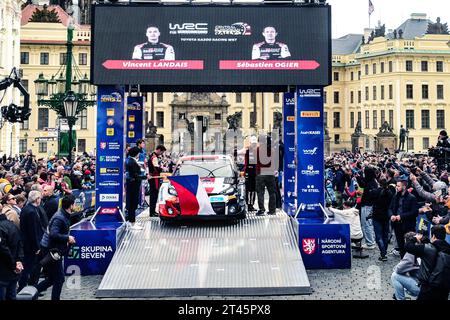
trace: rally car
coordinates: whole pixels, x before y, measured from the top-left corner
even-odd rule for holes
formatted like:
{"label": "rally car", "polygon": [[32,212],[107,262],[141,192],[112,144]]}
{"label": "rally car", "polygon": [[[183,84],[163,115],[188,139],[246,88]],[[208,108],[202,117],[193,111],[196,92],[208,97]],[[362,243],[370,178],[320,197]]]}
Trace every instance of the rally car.
{"label": "rally car", "polygon": [[219,155],[202,155],[200,156],[188,156],[180,158],[173,175],[163,182],[159,192],[157,208],[159,215],[162,220],[171,220],[187,218],[198,218],[205,219],[218,218],[235,220],[245,218],[247,210],[245,198],[245,182],[240,177],[233,159],[231,156]]}

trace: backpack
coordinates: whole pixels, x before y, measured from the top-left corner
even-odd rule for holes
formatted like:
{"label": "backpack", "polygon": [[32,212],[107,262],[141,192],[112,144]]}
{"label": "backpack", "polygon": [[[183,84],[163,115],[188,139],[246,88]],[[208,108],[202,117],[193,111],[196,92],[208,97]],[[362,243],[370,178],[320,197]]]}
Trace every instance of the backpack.
{"label": "backpack", "polygon": [[441,251],[442,252],[438,252],[435,266],[429,278],[429,285],[437,288],[450,290],[450,254],[445,253]]}

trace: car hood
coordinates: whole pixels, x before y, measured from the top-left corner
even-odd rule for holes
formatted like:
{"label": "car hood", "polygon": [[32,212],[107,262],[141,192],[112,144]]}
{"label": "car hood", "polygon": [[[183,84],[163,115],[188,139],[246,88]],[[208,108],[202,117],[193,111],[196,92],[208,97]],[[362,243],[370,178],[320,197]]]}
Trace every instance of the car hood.
{"label": "car hood", "polygon": [[204,177],[200,179],[205,189],[208,194],[218,194],[222,193],[225,189],[229,188],[232,184],[232,179],[230,178],[216,177]]}

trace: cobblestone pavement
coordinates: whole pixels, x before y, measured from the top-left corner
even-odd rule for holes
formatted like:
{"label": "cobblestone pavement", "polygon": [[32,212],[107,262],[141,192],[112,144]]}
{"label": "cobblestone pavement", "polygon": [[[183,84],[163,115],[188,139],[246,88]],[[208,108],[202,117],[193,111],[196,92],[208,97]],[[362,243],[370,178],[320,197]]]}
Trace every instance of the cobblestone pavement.
{"label": "cobblestone pavement", "polygon": [[[352,259],[352,269],[336,270],[309,270],[308,274],[313,292],[311,295],[270,296],[259,297],[253,296],[248,297],[228,296],[205,296],[185,297],[185,299],[213,299],[226,300],[230,299],[255,300],[261,299],[288,300],[392,300],[393,289],[390,283],[390,278],[394,265],[401,259],[397,256],[390,255],[387,262],[382,262],[378,261],[379,252],[376,248],[375,250],[365,250],[370,256],[366,259]],[[62,292],[61,299],[66,300],[85,300],[96,299],[96,291],[102,279],[102,276],[86,276],[82,277],[67,277]],[[51,293],[51,287],[40,300],[49,300]],[[165,299],[180,299],[178,298],[162,298]]]}

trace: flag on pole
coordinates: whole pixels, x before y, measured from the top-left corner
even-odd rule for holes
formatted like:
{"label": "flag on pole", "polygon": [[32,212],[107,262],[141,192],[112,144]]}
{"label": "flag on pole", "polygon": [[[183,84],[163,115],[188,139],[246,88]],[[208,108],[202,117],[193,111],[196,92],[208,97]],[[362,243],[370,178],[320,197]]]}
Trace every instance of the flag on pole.
{"label": "flag on pole", "polygon": [[373,4],[371,0],[369,0],[369,5],[368,12],[370,16],[374,11],[374,8]]}

